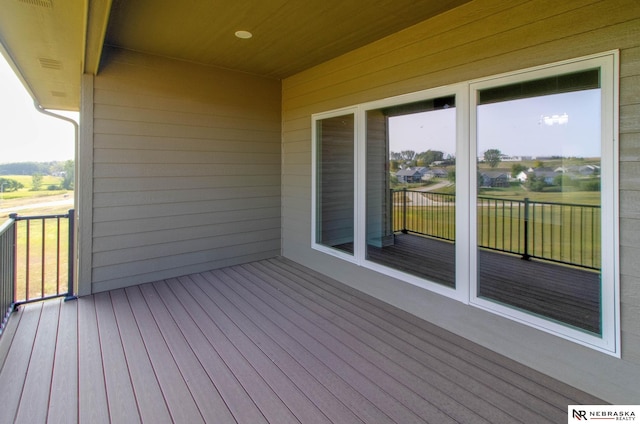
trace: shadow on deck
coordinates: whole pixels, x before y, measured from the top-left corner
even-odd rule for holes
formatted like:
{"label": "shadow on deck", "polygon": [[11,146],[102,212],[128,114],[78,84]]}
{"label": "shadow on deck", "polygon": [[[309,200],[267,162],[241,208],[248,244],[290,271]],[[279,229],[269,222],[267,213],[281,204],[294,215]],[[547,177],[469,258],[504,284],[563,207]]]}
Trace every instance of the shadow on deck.
{"label": "shadow on deck", "polygon": [[[479,296],[508,305],[598,334],[601,332],[600,293],[600,276],[598,272],[562,265],[557,263],[534,260],[525,261],[518,256],[481,249],[479,253]],[[450,242],[409,234],[396,234],[394,245],[382,248],[369,247],[370,260],[450,287],[455,287],[455,245]]]}
{"label": "shadow on deck", "polygon": [[603,403],[593,397],[288,260],[277,258],[84,297],[72,302],[51,301],[23,306],[12,316],[0,342],[0,386],[3,390],[0,422],[131,423],[139,422],[294,423],[411,423],[415,422],[460,423],[566,422],[567,405]]}

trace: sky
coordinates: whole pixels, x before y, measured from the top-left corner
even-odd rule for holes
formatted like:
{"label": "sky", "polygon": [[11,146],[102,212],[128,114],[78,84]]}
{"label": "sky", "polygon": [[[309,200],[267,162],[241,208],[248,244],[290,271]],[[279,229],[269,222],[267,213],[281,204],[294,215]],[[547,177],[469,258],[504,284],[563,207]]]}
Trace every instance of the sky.
{"label": "sky", "polygon": [[[525,156],[600,157],[600,89],[550,95],[483,105],[478,108],[478,156],[482,156],[487,149],[497,149],[510,156]],[[430,149],[442,151],[455,156],[455,110],[452,108],[392,118],[390,126],[390,150],[396,152],[403,150],[412,150],[422,152]]]}
{"label": "sky", "polygon": [[[69,160],[74,158],[74,130],[72,124],[43,114],[36,110],[33,101],[6,61],[3,55],[0,55],[0,164],[30,161],[41,162]],[[52,111],[78,120],[78,113]]]}

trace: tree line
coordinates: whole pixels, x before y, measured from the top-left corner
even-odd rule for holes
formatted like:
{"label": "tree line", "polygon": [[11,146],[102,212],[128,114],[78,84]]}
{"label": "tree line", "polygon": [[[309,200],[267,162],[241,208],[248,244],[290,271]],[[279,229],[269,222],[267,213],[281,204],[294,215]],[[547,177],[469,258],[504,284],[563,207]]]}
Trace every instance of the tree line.
{"label": "tree line", "polygon": [[450,157],[448,154],[446,157],[444,152],[435,150],[428,150],[424,152],[416,152],[412,150],[405,150],[398,152],[390,151],[389,158],[392,170],[396,170],[401,167],[429,166],[436,162],[442,162],[442,165],[455,164],[455,158]]}
{"label": "tree line", "polygon": [[[32,178],[32,191],[39,191],[44,189],[43,184],[43,177],[47,175],[59,177],[61,181],[59,185],[49,185],[46,189],[51,190],[74,190],[75,166],[73,159],[68,161],[43,162],[27,162],[4,164],[0,164],[0,175],[30,175]],[[11,192],[24,188],[23,184],[11,178],[0,177],[0,186],[3,192]]]}
{"label": "tree line", "polygon": [[0,164],[0,175],[32,175],[36,174],[47,175],[58,175],[63,172],[68,168],[68,162],[74,163],[73,159],[66,161],[36,162],[21,162]]}

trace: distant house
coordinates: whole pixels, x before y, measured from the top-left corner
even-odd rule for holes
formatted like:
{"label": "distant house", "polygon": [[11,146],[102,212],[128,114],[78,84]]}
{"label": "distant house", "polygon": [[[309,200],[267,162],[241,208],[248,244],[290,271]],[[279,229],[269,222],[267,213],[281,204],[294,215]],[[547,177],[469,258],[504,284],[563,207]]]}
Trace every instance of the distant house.
{"label": "distant house", "polygon": [[592,175],[597,174],[600,172],[600,166],[594,165],[585,165],[578,167],[578,174],[584,176],[588,176]]}
{"label": "distant house", "polygon": [[541,180],[550,185],[554,184],[555,177],[561,174],[566,173],[566,168],[559,167],[554,170],[550,168],[535,168],[537,169],[530,168],[526,171],[520,172],[515,178],[522,183],[524,183],[528,181],[532,175],[538,180]]}
{"label": "distant house", "polygon": [[481,187],[509,187],[509,174],[502,172],[495,172],[485,172],[480,174],[481,180]]}
{"label": "distant house", "polygon": [[541,170],[543,171],[536,170],[533,174],[535,175],[536,179],[541,180],[542,180],[547,184],[551,185],[554,184],[555,177],[560,174],[553,171],[545,170]]}
{"label": "distant house", "polygon": [[528,179],[528,172],[525,171],[521,171],[515,178],[522,183],[525,183]]}
{"label": "distant house", "polygon": [[448,171],[442,168],[433,168],[435,169],[431,169],[427,170],[423,176],[423,180],[428,180],[434,178],[447,178],[448,176]]}
{"label": "distant house", "polygon": [[399,182],[410,183],[419,183],[427,171],[427,168],[423,167],[408,167],[410,168],[402,169],[396,172],[396,176]]}

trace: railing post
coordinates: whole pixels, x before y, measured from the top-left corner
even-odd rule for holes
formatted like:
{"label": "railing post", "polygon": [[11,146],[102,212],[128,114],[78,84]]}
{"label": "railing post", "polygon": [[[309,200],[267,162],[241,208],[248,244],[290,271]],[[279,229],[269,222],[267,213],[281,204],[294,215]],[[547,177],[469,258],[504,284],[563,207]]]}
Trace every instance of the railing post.
{"label": "railing post", "polygon": [[404,188],[403,189],[403,227],[401,231],[404,235],[408,233],[407,228],[407,191],[406,187]]}
{"label": "railing post", "polygon": [[65,301],[78,299],[74,294],[75,260],[75,254],[74,256],[75,248],[74,244],[75,240],[75,210],[71,208],[68,212],[68,289],[67,294],[65,297]]}
{"label": "railing post", "polygon": [[530,256],[528,251],[529,237],[529,198],[524,198],[524,230],[523,228],[524,236],[524,247],[522,257],[521,259],[526,260],[530,260]]}

